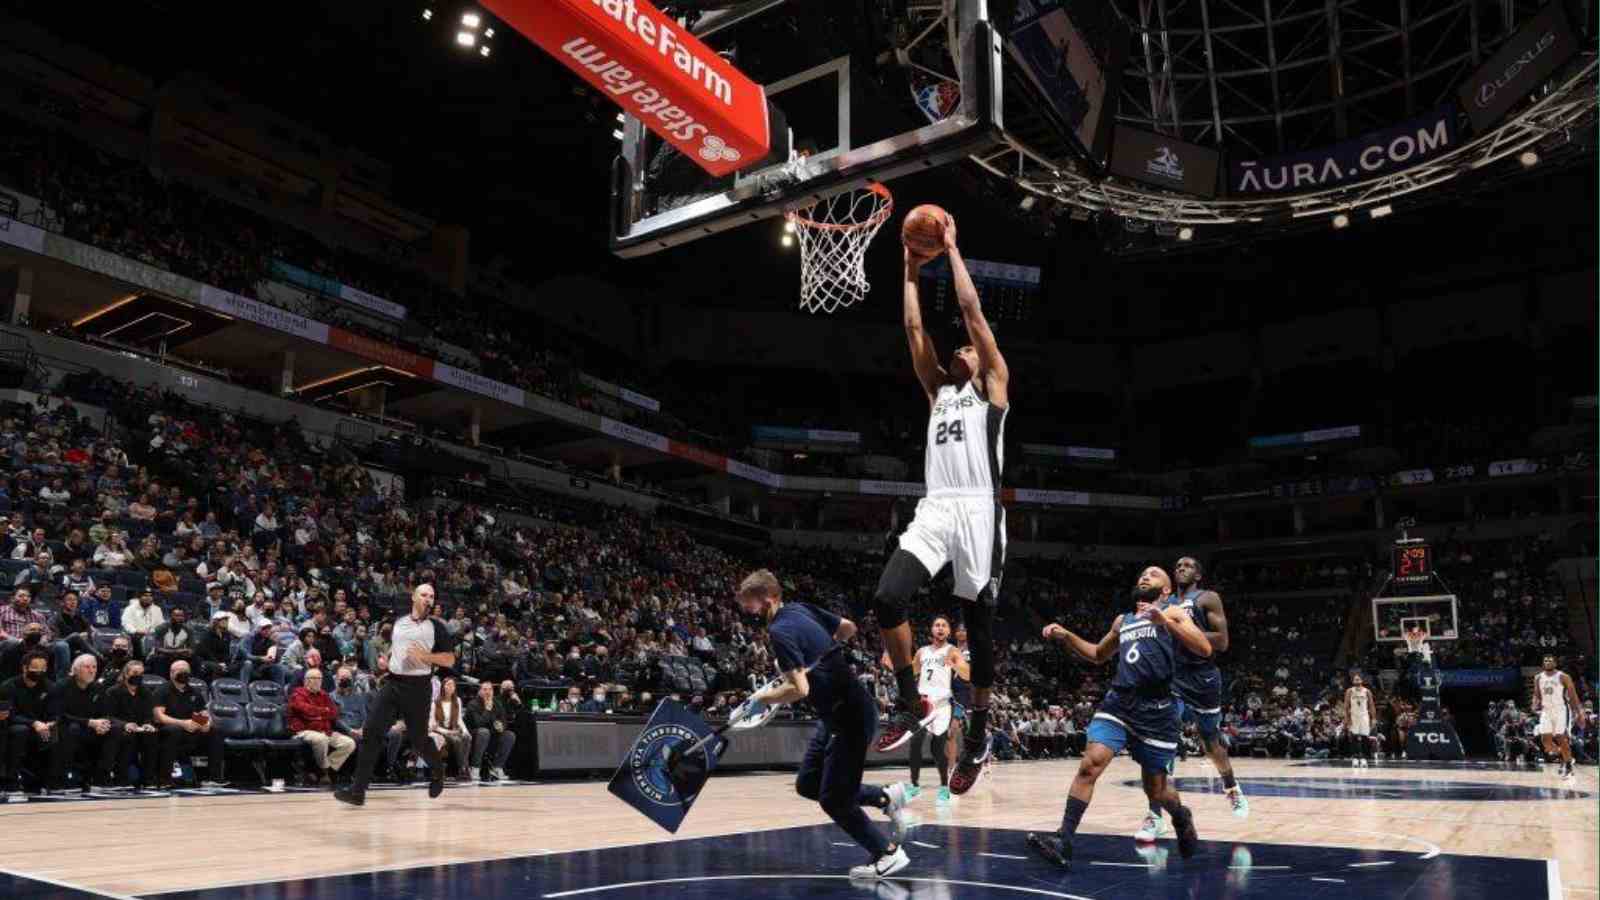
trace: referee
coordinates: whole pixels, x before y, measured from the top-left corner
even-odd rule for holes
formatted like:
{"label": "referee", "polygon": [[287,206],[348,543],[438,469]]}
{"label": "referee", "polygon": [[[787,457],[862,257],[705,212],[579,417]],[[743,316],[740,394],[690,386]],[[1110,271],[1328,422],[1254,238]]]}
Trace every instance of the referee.
{"label": "referee", "polygon": [[365,726],[353,784],[334,793],[337,800],[355,806],[361,806],[386,734],[397,719],[403,720],[413,748],[428,766],[430,773],[429,796],[437,798],[444,790],[444,765],[428,729],[432,690],[431,683],[433,667],[452,667],[456,659],[452,637],[443,622],[430,616],[435,600],[434,588],[429,584],[422,584],[413,589],[411,615],[400,618],[393,628],[389,675],[372,700]]}

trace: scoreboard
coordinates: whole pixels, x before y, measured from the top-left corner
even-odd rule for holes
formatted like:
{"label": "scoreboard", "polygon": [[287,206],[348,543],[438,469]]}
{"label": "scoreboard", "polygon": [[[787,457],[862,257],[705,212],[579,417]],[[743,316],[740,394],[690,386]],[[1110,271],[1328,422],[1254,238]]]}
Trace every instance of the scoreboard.
{"label": "scoreboard", "polygon": [[1434,574],[1431,547],[1424,544],[1403,544],[1394,546],[1392,568],[1393,580],[1398,583],[1421,583],[1430,581]]}

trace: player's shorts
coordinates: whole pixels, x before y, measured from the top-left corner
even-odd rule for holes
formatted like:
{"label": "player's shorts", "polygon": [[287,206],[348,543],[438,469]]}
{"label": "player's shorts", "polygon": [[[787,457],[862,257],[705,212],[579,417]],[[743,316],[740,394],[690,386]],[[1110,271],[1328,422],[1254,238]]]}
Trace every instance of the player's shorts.
{"label": "player's shorts", "polygon": [[1353,717],[1349,726],[1348,731],[1351,736],[1362,737],[1370,737],[1372,733],[1371,721],[1365,718]]}
{"label": "player's shorts", "polygon": [[954,714],[953,702],[948,697],[941,700],[928,700],[933,709],[934,717],[925,728],[927,732],[935,736],[942,736],[947,733]]}
{"label": "player's shorts", "polygon": [[1547,707],[1541,709],[1540,720],[1535,732],[1536,735],[1566,736],[1570,733],[1571,715],[1566,711],[1558,712]]}
{"label": "player's shorts", "polygon": [[1004,509],[990,492],[977,491],[969,496],[925,497],[918,502],[912,522],[899,539],[899,547],[915,556],[931,574],[937,574],[948,561],[952,565],[953,593],[963,600],[976,600],[983,590],[992,586],[997,596],[1003,568],[1006,543]]}
{"label": "player's shorts", "polygon": [[1184,723],[1194,722],[1201,736],[1209,740],[1213,738],[1220,732],[1222,683],[1219,670],[1213,667],[1182,672],[1173,679],[1173,693],[1178,702],[1180,721]]}
{"label": "player's shorts", "polygon": [[967,711],[965,705],[959,702],[953,700],[951,705],[952,709],[952,717],[954,721],[965,723],[967,719]]}
{"label": "player's shorts", "polygon": [[1095,714],[1087,730],[1087,742],[1106,745],[1114,754],[1126,747],[1131,757],[1146,771],[1160,771],[1171,775],[1176,757],[1181,726],[1177,701],[1173,699],[1157,700],[1124,697],[1113,691],[1108,693]]}

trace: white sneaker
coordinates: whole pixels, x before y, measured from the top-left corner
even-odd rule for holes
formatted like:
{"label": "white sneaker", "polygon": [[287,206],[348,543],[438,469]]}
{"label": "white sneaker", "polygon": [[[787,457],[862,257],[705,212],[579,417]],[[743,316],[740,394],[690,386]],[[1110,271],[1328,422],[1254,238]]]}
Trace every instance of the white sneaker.
{"label": "white sneaker", "polygon": [[1146,843],[1155,841],[1166,834],[1168,830],[1168,825],[1163,817],[1154,813],[1148,813],[1134,836],[1136,841]]}
{"label": "white sneaker", "polygon": [[496,767],[491,770],[491,774],[494,779],[498,781],[506,781],[510,780],[509,777],[503,768]]}
{"label": "white sneaker", "polygon": [[853,880],[874,880],[887,878],[901,871],[909,865],[909,858],[902,847],[898,847],[893,853],[885,854],[872,863],[850,868],[849,877]]}
{"label": "white sneaker", "polygon": [[904,784],[893,784],[884,789],[889,801],[889,805],[883,809],[893,826],[893,839],[897,845],[903,843],[907,835],[909,828],[908,818],[905,809],[910,801]]}
{"label": "white sneaker", "polygon": [[1246,819],[1249,815],[1249,803],[1239,787],[1235,787],[1226,791],[1233,813],[1237,818]]}

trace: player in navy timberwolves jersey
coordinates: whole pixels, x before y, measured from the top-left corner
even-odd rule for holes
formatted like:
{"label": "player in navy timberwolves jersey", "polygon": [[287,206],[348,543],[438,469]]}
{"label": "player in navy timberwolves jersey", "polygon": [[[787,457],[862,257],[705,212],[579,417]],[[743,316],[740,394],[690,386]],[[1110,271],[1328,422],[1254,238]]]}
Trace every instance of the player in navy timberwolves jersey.
{"label": "player in navy timberwolves jersey", "polygon": [[[1214,655],[1227,651],[1229,644],[1228,626],[1221,599],[1216,592],[1201,588],[1202,568],[1193,557],[1182,557],[1176,563],[1174,569],[1175,592],[1167,601],[1168,605],[1183,610],[1206,637],[1213,650],[1212,655],[1202,656],[1181,645],[1177,647],[1176,668],[1173,680],[1174,696],[1179,702],[1180,721],[1195,724],[1205,752],[1220,774],[1234,816],[1248,818],[1249,804],[1238,785],[1232,768],[1227,746],[1220,730],[1222,681]],[[1166,827],[1159,804],[1152,800],[1148,814],[1135,836],[1138,841],[1154,841],[1165,833]]]}
{"label": "player in navy timberwolves jersey", "polygon": [[1177,828],[1179,850],[1184,859],[1193,856],[1199,842],[1192,816],[1168,778],[1175,760],[1181,725],[1172,692],[1177,644],[1201,656],[1210,655],[1210,643],[1186,613],[1165,603],[1171,592],[1171,580],[1161,568],[1152,566],[1141,572],[1133,592],[1135,613],[1118,615],[1099,644],[1090,643],[1059,624],[1050,624],[1043,630],[1043,638],[1061,643],[1089,662],[1102,663],[1116,658],[1116,671],[1109,688],[1088,729],[1086,751],[1070,789],[1061,827],[1055,833],[1029,833],[1027,843],[1034,852],[1061,869],[1070,867],[1073,838],[1094,791],[1095,784],[1118,751],[1127,746],[1132,759],[1140,764],[1146,796],[1170,813]]}
{"label": "player in navy timberwolves jersey", "polygon": [[949,257],[959,307],[971,344],[957,349],[947,369],[940,365],[931,339],[923,327],[918,296],[918,269],[930,259],[904,251],[903,320],[915,372],[930,405],[925,451],[925,495],[883,571],[871,602],[896,679],[897,701],[876,745],[880,753],[902,746],[929,715],[922,703],[913,666],[913,638],[907,615],[910,600],[947,562],[952,566],[953,592],[961,601],[961,617],[970,631],[973,699],[968,711],[967,733],[948,786],[953,794],[965,794],[979,781],[989,760],[988,711],[994,676],[993,614],[1004,566],[1005,520],[1001,497],[1004,423],[1009,409],[1008,369],[981,308],[979,296],[957,246],[955,221],[946,219],[944,253]]}

